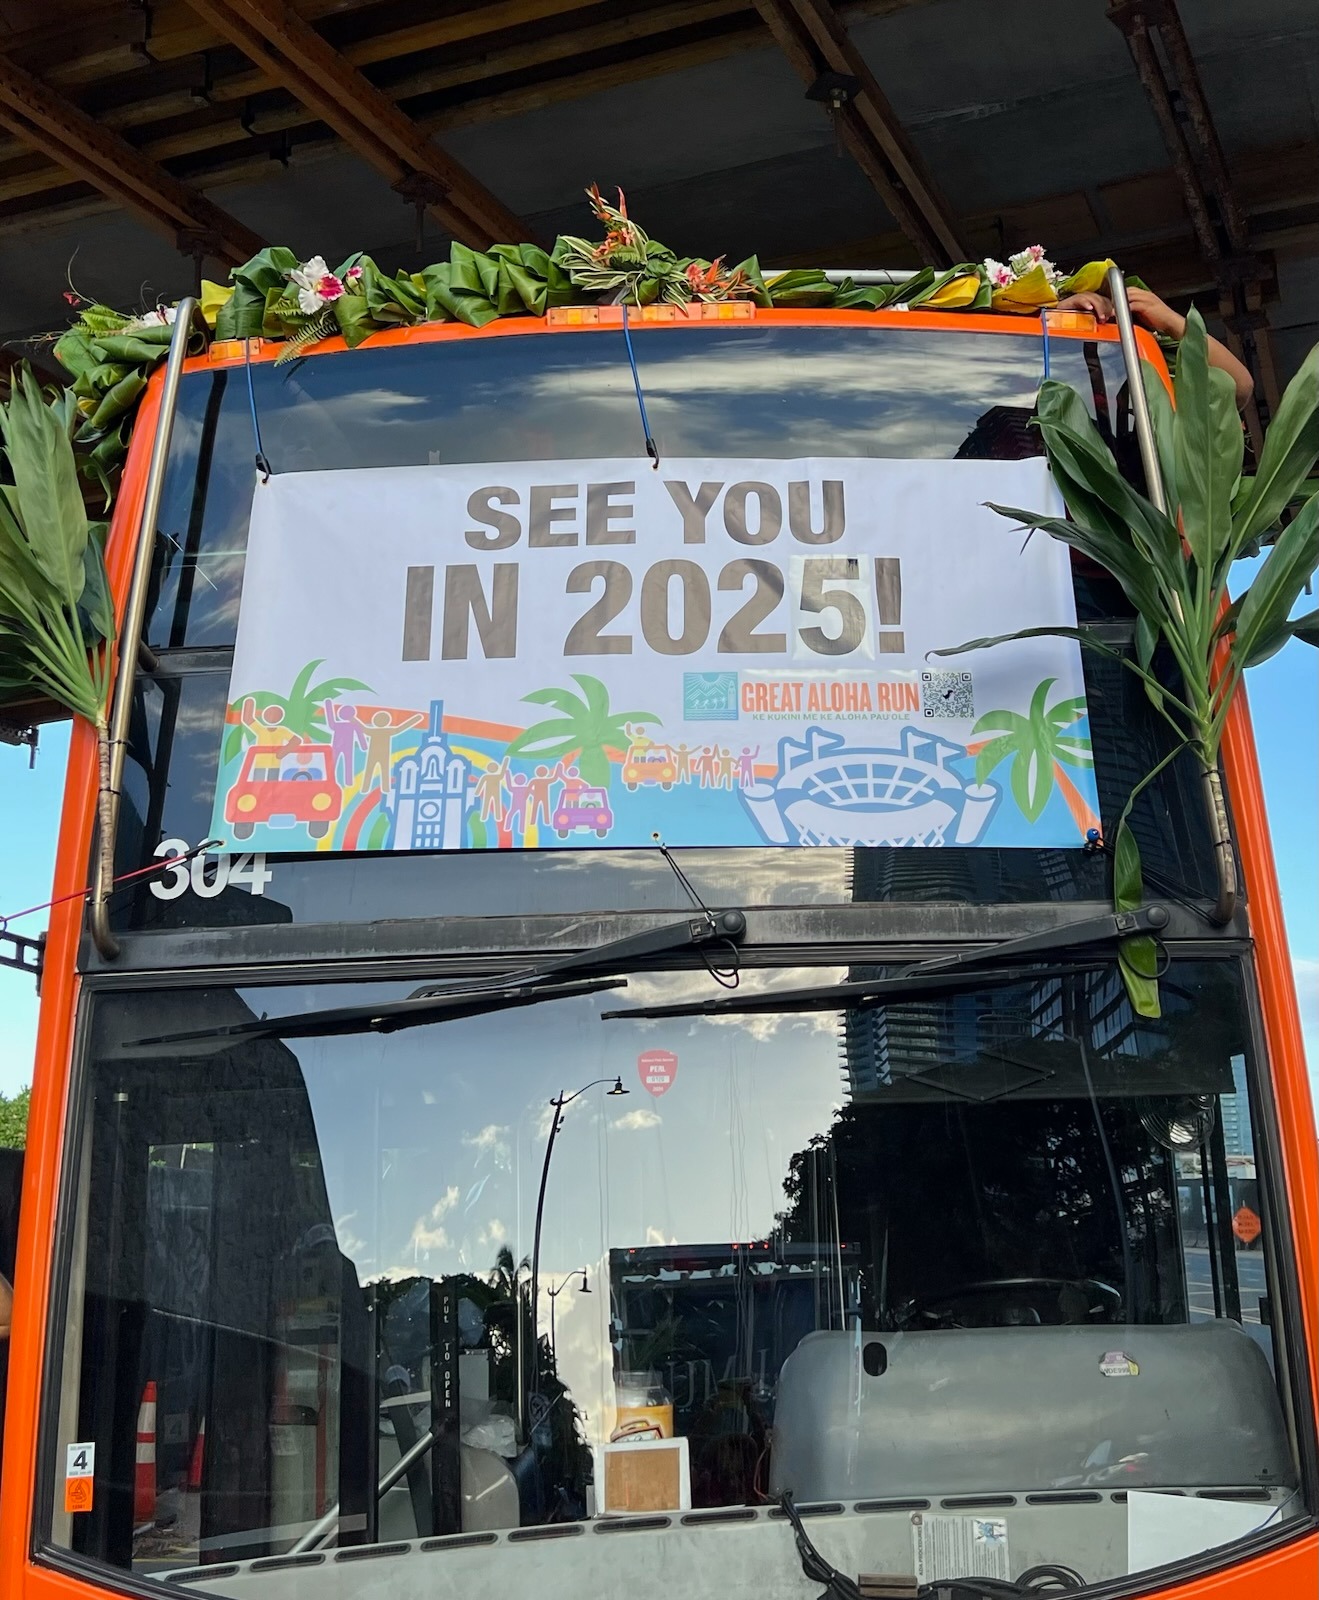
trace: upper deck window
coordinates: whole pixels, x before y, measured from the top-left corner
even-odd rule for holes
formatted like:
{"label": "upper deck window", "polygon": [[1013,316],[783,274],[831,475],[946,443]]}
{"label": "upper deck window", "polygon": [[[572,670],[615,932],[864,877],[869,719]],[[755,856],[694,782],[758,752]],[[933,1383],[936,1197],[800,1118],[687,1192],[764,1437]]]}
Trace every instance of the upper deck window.
{"label": "upper deck window", "polygon": [[[750,324],[639,328],[635,341],[652,430],[665,457],[1019,458],[1040,452],[1030,419],[1044,364],[1039,337],[867,326],[805,326],[767,320]],[[266,452],[278,474],[345,468],[639,456],[640,419],[620,336],[608,331],[464,338],[255,365],[251,374]],[[167,839],[191,846],[208,837],[252,498],[252,433],[245,371],[233,368],[186,377],[160,524],[147,638],[163,659],[156,681],[145,684],[127,771],[120,871],[143,865]],[[262,897],[207,882],[171,897],[168,884],[141,885],[115,902],[121,925],[147,928],[451,914],[478,905],[492,914],[681,906],[675,879],[649,851],[471,852],[448,856],[272,858]],[[1076,850],[844,849],[773,851],[722,849],[688,862],[703,895],[744,904],[830,904],[887,899],[982,903],[1107,897],[1107,863]],[[1085,663],[1101,817],[1110,821],[1165,749],[1164,734],[1135,681],[1114,663],[1087,655]],[[1175,764],[1142,798],[1134,817],[1146,861],[1194,892],[1211,882],[1195,782]],[[1122,454],[1129,448],[1121,360],[1115,345],[1052,339],[1050,370],[1080,390]],[[1073,557],[1078,618],[1095,623],[1128,615],[1124,596],[1105,573]]]}
{"label": "upper deck window", "polygon": [[[1018,458],[1043,453],[1030,420],[1043,370],[1039,339],[908,330],[755,325],[638,329],[635,340],[652,431],[664,457],[761,457]],[[643,452],[638,409],[620,335],[593,333],[506,336],[357,351],[253,368],[252,377],[265,451],[276,473],[348,468],[510,461],[639,457]],[[158,576],[147,639],[155,649],[232,645],[252,492],[252,432],[245,373],[233,369],[189,376],[184,383],[160,528]],[[1121,368],[1115,347],[1051,340],[1051,372],[1093,398],[1099,416],[1116,415]],[[1082,614],[1106,615],[1122,600],[1114,585],[1090,595],[1087,587]]]}

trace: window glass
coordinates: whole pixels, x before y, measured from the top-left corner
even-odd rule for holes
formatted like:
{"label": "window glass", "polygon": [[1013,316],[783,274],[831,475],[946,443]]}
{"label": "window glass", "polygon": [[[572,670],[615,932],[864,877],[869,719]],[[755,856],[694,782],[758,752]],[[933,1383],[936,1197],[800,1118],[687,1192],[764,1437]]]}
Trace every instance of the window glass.
{"label": "window glass", "polygon": [[[382,1034],[368,1020],[407,985],[171,990],[96,1000],[85,1098],[75,1266],[52,1515],[56,1542],[144,1577],[180,1571],[216,1595],[257,1595],[291,1557],[306,1559],[297,1594],[352,1594],[355,1555],[444,1554],[444,1592],[525,1585],[562,1595],[606,1590],[621,1554],[598,1530],[628,1532],[629,1593],[729,1578],[751,1560],[772,1593],[796,1594],[802,1579],[767,1510],[781,1493],[837,1507],[827,1540],[844,1571],[911,1571],[912,1513],[990,1504],[1009,1545],[1076,1568],[1091,1583],[1124,1575],[1129,1494],[1154,1489],[1223,1496],[1280,1521],[1298,1508],[1268,1286],[1273,1259],[1265,1206],[1228,1150],[1250,1143],[1249,1056],[1237,967],[1177,961],[1163,980],[1163,1019],[1135,1019],[1114,970],[1102,969],[880,1007],[648,1019],[603,1016],[629,1006],[699,1001],[722,994],[705,972],[633,974],[628,988]],[[835,984],[877,969],[814,966],[744,972],[744,994]],[[64,1515],[62,1469],[69,1443],[96,1444],[93,1509]],[[323,1008],[355,1007],[333,1035],[303,1036]],[[422,1567],[401,1566],[398,1594],[432,1593]],[[546,1536],[531,1565],[519,1543]]]}
{"label": "window glass", "polygon": [[[1038,433],[1029,423],[1045,355],[1038,338],[857,327],[794,327],[765,323],[638,329],[636,343],[652,426],[664,453],[961,457],[1038,454]],[[266,450],[276,470],[638,454],[640,425],[620,334],[494,336],[256,365],[251,374]],[[118,870],[124,874],[207,838],[252,489],[252,437],[246,373],[234,369],[187,376],[161,519],[149,636],[166,663],[155,681],[143,684],[129,755]],[[477,903],[493,913],[666,908],[686,903],[666,864],[646,851],[494,852],[458,856],[234,858],[121,891],[112,905],[117,927],[142,929],[347,920],[456,912]],[[1108,861],[1078,850],[1038,852],[945,848],[935,858],[922,851],[808,849],[682,852],[684,867],[706,897],[738,904],[832,904],[889,900],[964,903],[1106,899]],[[1085,661],[1101,815],[1111,826],[1133,787],[1169,751],[1165,732],[1131,673],[1090,652]],[[1132,818],[1148,872],[1163,875],[1162,893],[1213,894],[1213,867],[1194,762],[1177,760],[1142,794]],[[1053,339],[1049,371],[1077,386],[1124,460],[1131,448],[1117,347]],[[1078,559],[1073,562],[1079,616],[1087,620],[1124,616],[1129,608],[1110,578]]]}
{"label": "window glass", "polygon": [[[664,456],[1014,458],[1042,453],[1037,433],[1029,424],[1043,370],[1042,344],[1035,338],[846,327],[793,327],[764,324],[637,328],[634,339],[652,431]],[[644,455],[639,413],[621,332],[508,336],[373,348],[250,369],[265,452],[275,472],[481,461],[632,457]],[[240,368],[185,377],[162,509],[148,639],[155,649],[233,644],[253,483],[254,444],[246,374]],[[1050,375],[1074,384],[1104,424],[1112,416],[1125,454],[1117,347],[1052,340]],[[1121,595],[1094,570],[1085,573],[1090,614],[1107,615]]]}

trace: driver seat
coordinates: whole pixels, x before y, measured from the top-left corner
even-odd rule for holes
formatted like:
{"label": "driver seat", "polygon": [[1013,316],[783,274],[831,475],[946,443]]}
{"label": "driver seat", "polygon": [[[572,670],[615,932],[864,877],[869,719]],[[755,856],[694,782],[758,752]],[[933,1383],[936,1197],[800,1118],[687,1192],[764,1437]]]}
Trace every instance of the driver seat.
{"label": "driver seat", "polygon": [[1126,1459],[1120,1487],[1291,1486],[1294,1476],[1279,1399],[1265,1356],[1238,1324],[1222,1321],[1195,1325],[1054,1325],[873,1333],[824,1331],[808,1334],[785,1361],[779,1379],[770,1460],[771,1494],[789,1491],[801,1502],[1052,1489],[1082,1485],[1089,1461]]}

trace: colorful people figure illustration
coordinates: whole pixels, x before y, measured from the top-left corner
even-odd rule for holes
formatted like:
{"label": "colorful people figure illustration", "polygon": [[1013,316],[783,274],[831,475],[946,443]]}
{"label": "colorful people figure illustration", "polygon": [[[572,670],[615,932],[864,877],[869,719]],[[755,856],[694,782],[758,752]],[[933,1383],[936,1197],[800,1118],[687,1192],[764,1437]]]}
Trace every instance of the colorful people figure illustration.
{"label": "colorful people figure illustration", "polygon": [[624,730],[628,735],[630,742],[625,758],[625,762],[632,763],[642,760],[645,752],[651,748],[654,742],[646,733],[644,724],[624,723]]}
{"label": "colorful people figure illustration", "polygon": [[331,777],[346,787],[352,784],[354,775],[356,749],[368,747],[368,738],[357,716],[355,707],[328,699],[321,705],[332,753],[331,766]]}
{"label": "colorful people figure illustration", "polygon": [[560,761],[552,771],[545,765],[539,765],[535,768],[534,775],[528,782],[527,825],[534,825],[541,822],[549,826],[552,810],[550,795],[551,786],[564,779],[564,768]]}
{"label": "colorful people figure illustration", "polygon": [[570,765],[563,771],[562,780],[564,785],[563,792],[560,797],[560,803],[565,806],[572,806],[579,803],[579,797],[585,786],[582,780],[579,768],[575,765]]}
{"label": "colorful people figure illustration", "polygon": [[676,772],[676,782],[680,784],[689,782],[691,778],[691,752],[684,742],[674,747],[674,753]]}
{"label": "colorful people figure illustration", "polygon": [[520,831],[525,839],[528,826],[528,811],[533,799],[531,786],[526,776],[521,773],[514,773],[509,780],[510,798],[504,822],[510,832]]}
{"label": "colorful people figure illustration", "polygon": [[735,761],[727,747],[719,749],[717,766],[718,778],[718,787],[734,788],[734,777]]}
{"label": "colorful people figure illustration", "polygon": [[284,725],[285,711],[280,705],[273,704],[257,712],[254,697],[248,696],[240,703],[239,720],[248,730],[259,753],[253,764],[254,770],[260,770],[263,775],[270,770],[278,767],[278,752],[288,745],[303,743],[301,737]]}
{"label": "colorful people figure illustration", "polygon": [[748,787],[755,783],[755,774],[754,763],[761,747],[757,746],[753,749],[744,746],[738,759],[738,779],[741,787]]}
{"label": "colorful people figure illustration", "polygon": [[365,726],[366,757],[361,787],[362,794],[366,794],[377,780],[382,793],[388,794],[391,785],[392,742],[395,735],[418,725],[426,719],[421,713],[399,717],[389,711],[381,709],[374,712]]}
{"label": "colorful people figure illustration", "polygon": [[475,794],[478,805],[480,818],[484,821],[492,821],[497,829],[503,822],[505,807],[505,788],[510,766],[509,758],[505,757],[501,764],[496,764],[493,760],[488,762],[484,772],[474,780]]}

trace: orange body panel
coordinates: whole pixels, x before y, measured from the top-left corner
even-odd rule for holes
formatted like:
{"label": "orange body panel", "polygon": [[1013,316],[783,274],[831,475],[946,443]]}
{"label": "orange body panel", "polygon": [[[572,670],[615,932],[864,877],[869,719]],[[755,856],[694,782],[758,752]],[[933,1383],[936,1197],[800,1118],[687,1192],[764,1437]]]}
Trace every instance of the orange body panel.
{"label": "orange body panel", "polygon": [[[50,921],[30,1115],[18,1255],[0,1510],[0,1596],[5,1600],[93,1600],[123,1591],[60,1573],[31,1560],[38,1415],[74,1022],[78,994],[77,953],[84,917],[81,899],[54,907]],[[1281,1131],[1291,1229],[1305,1311],[1304,1337],[1312,1392],[1319,1401],[1319,1157],[1297,1003],[1250,720],[1244,694],[1237,695],[1222,749],[1250,903],[1269,1060]],[[1319,1534],[1312,1533],[1285,1546],[1197,1580],[1145,1593],[1152,1600],[1299,1600],[1319,1594]],[[95,817],[96,751],[90,728],[74,723],[52,894],[71,894],[85,888]],[[739,324],[880,327],[1042,337],[1040,319],[954,312],[759,311]],[[142,403],[113,521],[108,553],[111,583],[121,615],[126,598],[161,387],[158,371]],[[545,334],[615,332],[615,326],[552,326],[540,319],[508,318],[476,331],[459,324],[426,325],[374,334],[372,347]],[[1117,341],[1115,327],[1077,327],[1071,317],[1066,328],[1050,322],[1049,338]],[[244,364],[232,344],[188,361],[186,371],[204,371]],[[273,362],[283,346],[253,341],[252,361]],[[1143,354],[1162,369],[1162,358],[1152,336],[1138,329]],[[309,346],[308,354],[342,350],[341,339]]]}

